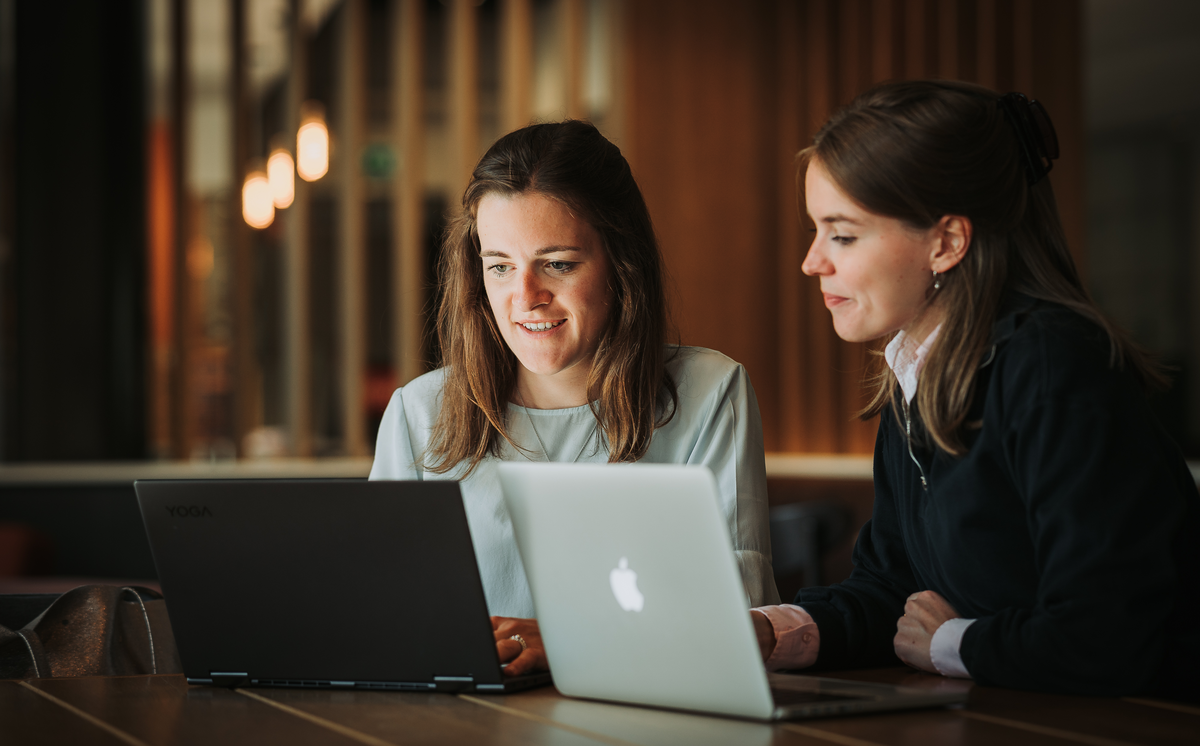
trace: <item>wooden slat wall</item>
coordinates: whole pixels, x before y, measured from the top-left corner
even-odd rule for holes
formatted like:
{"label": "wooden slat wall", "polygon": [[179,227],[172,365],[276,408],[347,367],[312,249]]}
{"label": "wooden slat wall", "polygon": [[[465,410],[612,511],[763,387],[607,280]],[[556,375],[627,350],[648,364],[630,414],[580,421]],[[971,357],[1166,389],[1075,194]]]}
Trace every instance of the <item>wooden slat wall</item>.
{"label": "wooden slat wall", "polygon": [[502,58],[501,82],[502,90],[502,128],[506,133],[527,125],[532,117],[533,45],[532,0],[504,0],[502,7],[501,38]]}
{"label": "wooden slat wall", "polygon": [[[616,96],[601,117],[603,128],[627,153],[646,196],[666,255],[673,315],[682,342],[716,348],[746,365],[758,394],[769,451],[862,454],[871,450],[876,423],[852,419],[863,402],[861,379],[870,355],[866,346],[845,344],[836,337],[814,280],[799,271],[809,237],[797,199],[794,157],[830,113],[877,80],[942,76],[976,81],[1003,90],[1021,90],[1045,102],[1058,127],[1063,154],[1052,175],[1072,248],[1082,263],[1083,165],[1079,0],[750,0],[612,0],[600,10],[618,21],[615,43]],[[426,132],[423,84],[424,0],[392,0],[392,132],[399,159],[393,186],[393,343],[397,383],[404,384],[426,369],[421,353],[427,306],[424,200],[435,186],[425,168],[426,148],[440,134]],[[365,0],[348,0],[343,8],[336,107],[340,113],[331,177],[344,208],[339,234],[341,428],[347,454],[367,454],[363,402],[364,192],[357,156],[363,142]],[[294,205],[282,216],[285,422],[294,455],[311,456],[314,449],[308,260],[311,185],[298,179]],[[174,207],[175,308],[163,337],[156,392],[156,442],[170,441],[176,457],[190,454],[195,424],[188,338],[194,292],[183,274],[191,216],[180,201]],[[448,123],[454,181],[463,185],[480,154],[478,10],[473,0],[447,0]],[[535,3],[530,0],[498,0],[500,13],[501,115],[505,131],[524,125],[533,113]],[[260,422],[262,383],[249,344],[253,310],[246,280],[248,232],[237,224],[235,438]],[[557,0],[554,8],[564,85],[561,115],[587,116],[584,82],[593,7],[589,0]],[[293,59],[289,75],[286,132],[295,133],[309,74],[300,0],[293,0]],[[184,142],[184,1],[176,0],[173,45],[176,63],[173,143]],[[174,152],[174,191],[181,195],[183,161]],[[248,134],[240,118],[237,159],[245,160]],[[233,92],[241,118],[247,115],[243,80]],[[173,359],[168,407],[165,358],[169,344]],[[244,0],[225,0],[240,10]]]}
{"label": "wooden slat wall", "polygon": [[394,336],[393,347],[399,384],[403,385],[426,371],[421,356],[425,267],[422,204],[424,194],[423,107],[421,58],[423,53],[423,0],[398,0],[393,7],[393,32],[392,127],[394,142],[400,155],[398,171],[393,181],[393,290]]}
{"label": "wooden slat wall", "polygon": [[560,16],[561,20],[560,39],[564,69],[564,96],[567,117],[575,119],[587,117],[584,109],[582,92],[583,86],[583,30],[584,0],[561,0]]}
{"label": "wooden slat wall", "polygon": [[339,330],[337,351],[339,368],[340,402],[344,451],[350,456],[366,456],[370,451],[366,442],[363,382],[366,369],[366,280],[365,271],[366,205],[360,157],[365,117],[365,46],[366,0],[344,0],[338,21],[340,52],[338,96],[339,121],[338,132],[341,155],[336,161],[341,183],[339,193],[341,205],[338,227]]}
{"label": "wooden slat wall", "polygon": [[[241,219],[232,220],[230,237],[233,269],[231,275],[233,314],[233,437],[235,443],[242,444],[247,433],[262,424],[262,376],[255,353],[253,230]],[[250,158],[250,119],[246,56],[246,0],[230,0],[232,65],[233,131],[233,160],[231,171],[234,175],[234,183],[240,188],[240,179]],[[229,195],[230,215],[239,216],[241,212],[241,189],[235,187]]]}
{"label": "wooden slat wall", "polygon": [[186,144],[190,137],[188,116],[191,87],[188,71],[189,39],[188,0],[174,0],[172,4],[172,103],[174,227],[174,255],[171,263],[174,268],[176,285],[174,294],[171,383],[171,425],[173,454],[177,459],[190,457],[196,410],[191,393],[195,377],[192,369],[195,359],[192,348],[192,310],[195,292],[187,271],[187,250],[194,223],[186,195],[189,165],[186,156]]}
{"label": "wooden slat wall", "polygon": [[1001,90],[1020,90],[1043,101],[1055,119],[1063,154],[1051,176],[1075,257],[1082,261],[1083,143],[1080,54],[1081,12],[1077,0],[1035,4],[1030,0],[757,0],[732,5],[718,0],[660,0],[625,4],[624,147],[647,198],[672,275],[674,316],[683,342],[716,348],[746,365],[759,398],[768,451],[868,453],[872,447],[876,423],[851,419],[863,402],[861,380],[869,354],[865,345],[846,344],[835,336],[816,281],[799,272],[809,235],[797,217],[795,156],[831,113],[873,83],[890,79],[937,77],[977,81]]}
{"label": "wooden slat wall", "polygon": [[777,164],[780,158],[773,135],[777,114],[774,5],[763,2],[736,4],[666,0],[652,3],[629,2],[625,6],[625,47],[629,56],[624,82],[627,104],[622,146],[644,193],[666,258],[672,312],[683,342],[718,349],[747,366],[762,401],[765,426],[774,433],[773,400],[779,388],[775,347],[779,336],[777,284],[778,239]]}
{"label": "wooden slat wall", "polygon": [[451,140],[456,161],[453,168],[457,193],[452,195],[452,204],[457,203],[481,154],[479,150],[478,47],[478,24],[474,0],[450,0],[449,68],[450,72],[449,88]]}
{"label": "wooden slat wall", "polygon": [[[292,439],[291,453],[301,457],[310,457],[313,452],[311,381],[310,304],[306,290],[309,286],[309,205],[312,187],[304,179],[296,178],[294,202],[288,210],[284,243],[283,355],[284,361],[284,386],[286,393],[286,428]],[[300,0],[293,0],[291,17],[292,46],[291,63],[288,80],[285,131],[293,137],[300,124],[300,111],[307,85],[307,36],[301,20]]]}

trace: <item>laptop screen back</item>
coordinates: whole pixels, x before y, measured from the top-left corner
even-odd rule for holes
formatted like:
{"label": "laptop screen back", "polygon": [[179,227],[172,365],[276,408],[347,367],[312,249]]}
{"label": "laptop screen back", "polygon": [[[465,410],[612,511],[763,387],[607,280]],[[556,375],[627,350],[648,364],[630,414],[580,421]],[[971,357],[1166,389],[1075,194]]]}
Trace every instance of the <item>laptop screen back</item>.
{"label": "laptop screen back", "polygon": [[556,685],[566,695],[769,718],[774,706],[749,617],[748,604],[725,523],[718,507],[717,485],[707,468],[660,465],[582,465],[502,463],[499,472]]}
{"label": "laptop screen back", "polygon": [[325,480],[191,481],[138,481],[135,486],[186,676],[207,679],[212,672],[246,672],[255,679],[432,682],[434,677],[473,676],[476,682],[500,682],[500,670],[457,482],[380,482]]}

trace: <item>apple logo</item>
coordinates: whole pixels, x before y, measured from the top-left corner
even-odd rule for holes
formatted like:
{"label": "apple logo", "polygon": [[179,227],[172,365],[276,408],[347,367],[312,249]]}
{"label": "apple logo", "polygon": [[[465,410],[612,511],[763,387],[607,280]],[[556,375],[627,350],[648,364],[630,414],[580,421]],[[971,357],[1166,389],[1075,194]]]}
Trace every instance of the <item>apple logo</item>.
{"label": "apple logo", "polygon": [[619,567],[610,571],[610,584],[614,595],[621,608],[626,611],[642,611],[644,604],[644,597],[637,587],[637,573],[628,567],[627,558],[623,557],[619,559]]}

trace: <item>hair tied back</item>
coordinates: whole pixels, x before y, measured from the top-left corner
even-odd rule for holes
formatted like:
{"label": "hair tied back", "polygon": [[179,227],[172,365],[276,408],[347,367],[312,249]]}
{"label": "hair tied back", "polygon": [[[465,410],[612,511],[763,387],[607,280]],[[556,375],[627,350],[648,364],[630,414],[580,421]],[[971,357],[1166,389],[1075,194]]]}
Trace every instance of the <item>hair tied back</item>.
{"label": "hair tied back", "polygon": [[1023,93],[1011,92],[999,98],[998,104],[1012,127],[1024,156],[1029,185],[1033,186],[1046,176],[1053,167],[1053,162],[1060,154],[1057,135],[1049,115],[1039,101],[1028,99]]}

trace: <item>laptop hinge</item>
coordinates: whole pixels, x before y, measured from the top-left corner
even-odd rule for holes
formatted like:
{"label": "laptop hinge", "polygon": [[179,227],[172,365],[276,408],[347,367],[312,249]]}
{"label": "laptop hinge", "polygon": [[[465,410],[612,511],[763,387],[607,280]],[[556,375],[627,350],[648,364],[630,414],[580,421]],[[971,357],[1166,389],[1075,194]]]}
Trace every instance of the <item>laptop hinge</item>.
{"label": "laptop hinge", "polygon": [[247,672],[224,672],[212,671],[210,674],[212,684],[217,686],[234,687],[245,685],[250,683],[250,678]]}
{"label": "laptop hinge", "polygon": [[437,692],[453,692],[470,691],[474,689],[474,681],[473,676],[433,676]]}

